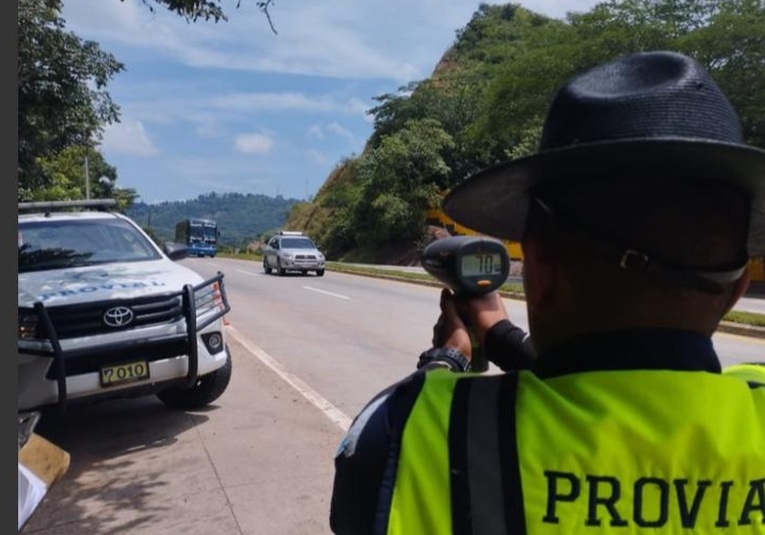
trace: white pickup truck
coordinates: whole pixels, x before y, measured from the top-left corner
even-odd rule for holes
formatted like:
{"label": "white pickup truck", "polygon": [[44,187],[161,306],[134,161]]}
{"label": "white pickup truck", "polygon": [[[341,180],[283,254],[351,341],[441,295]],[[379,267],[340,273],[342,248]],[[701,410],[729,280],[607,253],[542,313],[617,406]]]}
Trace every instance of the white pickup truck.
{"label": "white pickup truck", "polygon": [[57,407],[62,411],[71,404],[110,398],[155,395],[169,407],[186,410],[203,407],[222,395],[230,381],[232,365],[224,327],[224,317],[230,310],[221,272],[208,280],[176,261],[188,255],[185,246],[169,243],[161,249],[135,222],[115,211],[113,199],[30,203],[19,203],[18,238],[18,411],[25,412]]}

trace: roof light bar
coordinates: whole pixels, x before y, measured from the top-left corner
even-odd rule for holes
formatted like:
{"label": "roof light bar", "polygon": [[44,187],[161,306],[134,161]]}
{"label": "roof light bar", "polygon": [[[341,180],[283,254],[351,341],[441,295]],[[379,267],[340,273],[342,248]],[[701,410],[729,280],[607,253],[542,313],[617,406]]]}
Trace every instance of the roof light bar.
{"label": "roof light bar", "polygon": [[79,200],[51,201],[25,202],[18,203],[18,211],[28,211],[33,210],[48,212],[70,208],[90,208],[105,209],[117,206],[117,201],[114,199],[83,199]]}

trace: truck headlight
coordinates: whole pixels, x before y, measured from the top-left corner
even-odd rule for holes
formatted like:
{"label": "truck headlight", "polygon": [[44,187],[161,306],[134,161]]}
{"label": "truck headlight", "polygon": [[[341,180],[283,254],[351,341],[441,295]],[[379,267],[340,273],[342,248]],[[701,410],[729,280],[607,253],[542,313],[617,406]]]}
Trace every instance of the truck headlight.
{"label": "truck headlight", "polygon": [[18,319],[18,339],[34,339],[40,337],[39,321],[36,314],[19,314]]}
{"label": "truck headlight", "polygon": [[214,282],[211,286],[198,291],[195,294],[195,305],[198,315],[209,310],[215,309],[222,310],[224,309],[224,303],[219,282]]}

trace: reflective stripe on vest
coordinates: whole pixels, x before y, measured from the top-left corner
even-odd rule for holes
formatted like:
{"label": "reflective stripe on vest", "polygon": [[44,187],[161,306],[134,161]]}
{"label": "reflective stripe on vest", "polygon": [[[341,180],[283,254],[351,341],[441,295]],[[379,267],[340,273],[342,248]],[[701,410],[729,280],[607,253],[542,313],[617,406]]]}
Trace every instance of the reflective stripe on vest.
{"label": "reflective stripe on vest", "polygon": [[[664,533],[765,533],[765,388],[750,388],[739,377],[696,372],[630,370],[580,373],[542,380],[528,372],[495,376],[429,372],[404,429],[387,534],[410,534],[593,533],[636,533],[655,528]],[[515,403],[517,411],[506,410]]]}
{"label": "reflective stripe on vest", "polygon": [[388,535],[432,534],[452,533],[450,511],[451,500],[448,437],[451,401],[458,374],[445,370],[435,370],[425,373],[425,381],[407,419],[401,441],[394,489],[388,517]]}

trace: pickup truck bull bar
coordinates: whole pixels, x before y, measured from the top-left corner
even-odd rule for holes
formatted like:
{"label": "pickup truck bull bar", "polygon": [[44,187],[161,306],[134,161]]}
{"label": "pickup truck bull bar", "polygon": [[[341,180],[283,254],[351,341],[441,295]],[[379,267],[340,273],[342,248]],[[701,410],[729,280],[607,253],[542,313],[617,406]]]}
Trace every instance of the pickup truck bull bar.
{"label": "pickup truck bull bar", "polygon": [[[219,271],[216,275],[196,285],[187,284],[179,291],[163,294],[166,298],[180,297],[183,317],[186,325],[186,332],[183,336],[188,362],[188,368],[184,386],[188,388],[194,385],[198,379],[198,346],[197,333],[228,313],[231,309],[223,282],[224,274]],[[110,345],[106,344],[91,348],[66,351],[62,349],[59,337],[48,309],[41,301],[36,301],[33,307],[40,323],[44,327],[52,351],[33,351],[33,353],[53,359],[52,373],[58,384],[58,408],[61,413],[65,412],[67,400],[67,358],[100,352],[110,349]]]}

